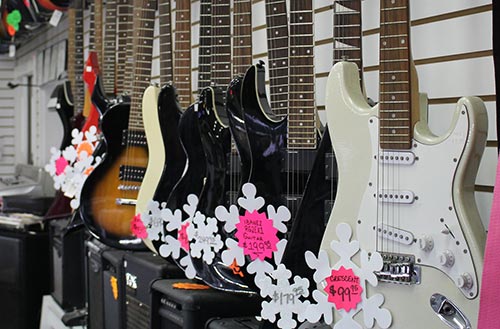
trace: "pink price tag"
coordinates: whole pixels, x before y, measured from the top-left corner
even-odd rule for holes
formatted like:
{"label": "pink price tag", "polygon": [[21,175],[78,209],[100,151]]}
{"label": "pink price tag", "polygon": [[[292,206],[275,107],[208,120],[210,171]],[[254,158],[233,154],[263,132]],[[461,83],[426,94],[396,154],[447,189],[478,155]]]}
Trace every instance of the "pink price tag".
{"label": "pink price tag", "polygon": [[236,233],[235,235],[238,240],[238,245],[244,249],[244,254],[250,256],[251,260],[258,258],[263,261],[266,258],[272,258],[272,252],[277,250],[277,244],[279,240],[277,236],[277,230],[273,225],[272,220],[268,219],[265,213],[259,213],[256,211],[250,213],[246,210],[245,215],[240,216],[240,222],[236,226]]}
{"label": "pink price tag", "polygon": [[131,222],[131,226],[130,226],[132,234],[137,237],[143,239],[147,238],[148,234],[146,228],[143,223],[141,219],[141,214],[136,214],[138,215],[135,215]]}
{"label": "pink price tag", "polygon": [[334,304],[337,310],[343,309],[347,312],[357,307],[357,304],[361,302],[361,294],[363,290],[360,284],[360,278],[353,273],[352,269],[346,269],[342,266],[337,270],[332,270],[331,276],[326,279],[327,285],[324,289],[328,295],[328,301]]}
{"label": "pink price tag", "polygon": [[190,248],[189,240],[187,232],[187,228],[189,227],[190,222],[187,222],[183,224],[182,225],[178,232],[178,241],[180,242],[181,248],[185,250],[187,252],[189,252]]}

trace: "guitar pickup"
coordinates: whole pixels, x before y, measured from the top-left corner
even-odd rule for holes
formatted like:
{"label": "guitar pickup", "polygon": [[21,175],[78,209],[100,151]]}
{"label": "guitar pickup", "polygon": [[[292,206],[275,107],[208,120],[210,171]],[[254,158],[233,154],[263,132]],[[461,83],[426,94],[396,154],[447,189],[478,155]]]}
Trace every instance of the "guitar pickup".
{"label": "guitar pickup", "polygon": [[412,204],[415,200],[415,195],[412,191],[404,190],[382,190],[378,195],[379,202],[388,203],[389,203]]}
{"label": "guitar pickup", "polygon": [[414,240],[414,237],[412,233],[398,228],[386,225],[385,225],[377,227],[377,231],[378,235],[383,237],[385,239],[394,241],[405,245],[409,245],[413,244]]}
{"label": "guitar pickup", "polygon": [[379,159],[380,163],[384,164],[401,165],[411,165],[415,162],[416,158],[414,153],[412,152],[388,151],[384,151],[379,154]]}
{"label": "guitar pickup", "polygon": [[141,131],[124,129],[122,132],[122,140],[121,142],[122,146],[136,146],[147,147],[147,140],[144,131]]}
{"label": "guitar pickup", "polygon": [[142,182],[143,179],[146,171],[146,168],[142,167],[129,166],[121,165],[119,171],[119,179],[123,181],[140,182]]}

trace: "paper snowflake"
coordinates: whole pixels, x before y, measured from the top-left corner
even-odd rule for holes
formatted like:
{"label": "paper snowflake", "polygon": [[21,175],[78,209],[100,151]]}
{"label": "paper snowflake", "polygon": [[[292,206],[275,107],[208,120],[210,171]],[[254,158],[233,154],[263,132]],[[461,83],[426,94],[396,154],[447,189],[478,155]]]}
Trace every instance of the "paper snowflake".
{"label": "paper snowflake", "polygon": [[78,208],[80,203],[80,196],[81,190],[86,179],[95,166],[101,161],[101,157],[95,157],[92,155],[95,149],[97,142],[97,131],[96,127],[92,126],[85,133],[81,132],[76,129],[72,130],[72,144],[68,146],[63,150],[59,150],[54,147],[51,148],[51,157],[48,164],[45,166],[45,170],[51,175],[54,180],[54,185],[55,189],[60,189],[67,197],[71,199],[70,206],[74,209]]}
{"label": "paper snowflake", "polygon": [[[329,287],[328,280],[332,275],[333,271],[345,269],[350,269],[359,280],[359,283],[362,289],[361,293],[361,302],[355,305],[355,308],[337,309],[341,317],[335,321],[334,329],[353,329],[362,328],[363,327],[352,318],[361,310],[363,310],[364,327],[373,328],[375,320],[380,328],[387,328],[391,325],[392,319],[390,312],[386,309],[380,308],[384,301],[384,296],[380,294],[376,294],[370,297],[366,297],[366,282],[373,286],[377,286],[378,282],[375,272],[381,270],[383,265],[383,261],[380,253],[374,252],[369,256],[365,250],[361,250],[360,259],[361,266],[359,266],[350,259],[359,252],[359,241],[351,241],[352,231],[351,227],[345,223],[339,223],[336,228],[336,233],[339,240],[335,240],[331,242],[331,249],[341,258],[331,267],[327,252],[321,249],[317,258],[311,251],[305,252],[306,262],[311,269],[315,270],[314,279],[319,287]],[[308,306],[306,313],[306,317],[309,322],[316,323],[323,317],[324,321],[328,324],[332,324],[333,320],[333,308],[336,306],[328,300],[332,295],[326,293],[324,288],[320,288],[313,291],[312,295],[315,302]]]}
{"label": "paper snowflake", "polygon": [[254,280],[256,285],[260,290],[260,296],[269,299],[263,302],[261,314],[262,318],[275,323],[278,317],[277,326],[283,329],[296,328],[295,314],[300,322],[305,320],[304,314],[310,302],[304,299],[309,295],[309,283],[307,279],[296,276],[290,281],[292,274],[281,261],[287,243],[285,239],[277,240],[277,232],[286,233],[287,229],[285,222],[290,221],[291,213],[284,205],[277,208],[269,204],[264,212],[260,213],[257,211],[265,206],[265,200],[261,197],[257,197],[257,191],[253,184],[248,183],[243,185],[242,190],[243,196],[238,199],[238,205],[245,210],[245,214],[241,216],[236,205],[231,205],[228,209],[223,206],[216,207],[215,214],[220,221],[225,223],[224,228],[228,233],[237,232],[233,235],[239,240],[227,238],[225,242],[227,249],[222,252],[222,260],[226,265],[234,263],[241,267],[246,265],[246,257],[250,258],[250,262],[246,266],[246,271],[255,276]]}
{"label": "paper snowflake", "polygon": [[[187,217],[184,221],[181,209],[176,209],[172,210],[166,207],[165,203],[161,204],[152,200],[148,202],[147,209],[141,215],[141,219],[147,231],[148,238],[153,241],[162,241],[161,245],[158,250],[159,254],[164,258],[172,258],[180,265],[185,272],[186,277],[192,279],[196,277],[196,272],[190,256],[185,247],[186,242],[189,246],[190,237],[187,230],[195,215],[198,202],[198,198],[194,195],[187,196],[187,203],[183,206],[183,210]],[[182,228],[186,228],[184,237]],[[173,232],[178,232],[176,237]]]}
{"label": "paper snowflake", "polygon": [[186,229],[188,238],[190,242],[190,253],[192,257],[199,258],[203,258],[203,261],[210,265],[212,263],[216,253],[223,247],[223,243],[220,234],[218,233],[217,218],[207,217],[197,210],[191,224]]}

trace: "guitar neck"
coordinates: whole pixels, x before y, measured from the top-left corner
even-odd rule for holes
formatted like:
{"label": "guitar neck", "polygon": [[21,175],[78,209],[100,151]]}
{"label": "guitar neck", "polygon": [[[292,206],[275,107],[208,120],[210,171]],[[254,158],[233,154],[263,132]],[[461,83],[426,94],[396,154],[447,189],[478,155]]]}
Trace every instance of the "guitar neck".
{"label": "guitar neck", "polygon": [[164,83],[173,81],[173,70],[172,66],[173,62],[172,55],[172,38],[171,5],[170,0],[159,0],[158,4],[159,18],[159,28],[160,34],[159,38],[160,58],[160,79],[161,83]]}
{"label": "guitar neck", "polygon": [[233,73],[236,75],[245,73],[248,67],[252,65],[252,13],[251,15],[252,5],[251,0],[234,0],[233,19],[234,20],[233,27]]}
{"label": "guitar neck", "polygon": [[152,49],[153,45],[156,4],[156,0],[134,0],[133,21],[133,53],[134,65],[129,122],[128,128],[132,130],[144,131],[142,116],[142,96],[146,88],[150,85],[151,75]]}
{"label": "guitar neck", "polygon": [[69,25],[68,38],[68,76],[71,86],[73,100],[74,114],[78,113],[83,109],[84,99],[84,92],[83,71],[84,67],[83,40],[83,10],[81,1],[75,1],[72,8],[68,10]]}
{"label": "guitar neck", "polygon": [[380,31],[380,67],[379,78],[380,83],[379,114],[380,124],[379,129],[380,147],[384,149],[411,149],[413,133],[411,106],[412,97],[411,92],[411,76],[410,31],[409,0],[381,0]]}
{"label": "guitar neck", "polygon": [[186,108],[190,105],[192,92],[191,87],[191,19],[191,0],[176,0],[176,24],[174,62],[174,79],[180,104],[182,108]]}
{"label": "guitar neck", "polygon": [[361,0],[336,0],[334,3],[334,13],[333,18],[334,22],[333,26],[334,46],[334,56],[333,60],[334,64],[338,62],[347,60],[356,64],[360,71],[360,77],[362,80],[362,46],[361,7]]}
{"label": "guitar neck", "polygon": [[311,0],[305,1],[291,1],[290,8],[290,16],[289,81],[289,100],[288,123],[288,149],[316,149],[316,122],[315,99],[314,53],[313,16],[313,6]]}
{"label": "guitar neck", "polygon": [[212,45],[211,68],[211,81],[216,85],[225,86],[231,81],[231,39],[230,35],[231,21],[230,3],[225,0],[214,0],[212,3]]}
{"label": "guitar neck", "polygon": [[288,18],[286,6],[286,0],[266,0],[265,3],[266,14],[268,54],[270,89],[270,104],[273,111],[278,117],[285,117],[288,112],[288,56],[289,43],[288,34]]}
{"label": "guitar neck", "polygon": [[126,92],[130,92],[132,71],[133,69],[132,62],[128,60],[132,54],[132,46],[131,42],[132,38],[133,16],[133,11],[132,0],[117,0],[117,13],[118,27],[117,50],[116,57],[117,55],[116,74],[116,90],[118,94]]}
{"label": "guitar neck", "polygon": [[102,76],[104,77],[103,84],[106,94],[115,94],[115,64],[117,59],[116,42],[117,34],[116,36],[117,20],[117,4],[116,0],[107,0],[106,5],[105,30],[104,35],[102,63],[103,69]]}
{"label": "guitar neck", "polygon": [[103,32],[103,0],[94,0],[94,49],[98,55],[98,59],[102,61],[103,45],[103,38],[102,40]]}
{"label": "guitar neck", "polygon": [[203,88],[210,86],[211,78],[211,55],[212,33],[212,27],[211,23],[212,0],[200,0],[200,20],[199,43],[198,86],[198,93],[200,93]]}

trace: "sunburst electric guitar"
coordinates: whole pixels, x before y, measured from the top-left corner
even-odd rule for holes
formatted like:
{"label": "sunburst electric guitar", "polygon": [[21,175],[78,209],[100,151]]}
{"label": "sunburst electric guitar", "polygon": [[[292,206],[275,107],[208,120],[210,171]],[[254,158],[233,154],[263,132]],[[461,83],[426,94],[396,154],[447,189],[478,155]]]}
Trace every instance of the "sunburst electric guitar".
{"label": "sunburst electric guitar", "polygon": [[[378,105],[370,108],[360,89],[358,69],[354,63],[339,62],[331,69],[327,85],[326,107],[329,130],[338,165],[338,187],[336,199],[320,249],[328,252],[331,264],[335,264],[340,258],[330,247],[333,240],[337,240],[338,224],[345,223],[351,227],[353,234],[350,239],[359,241],[359,247],[373,257],[378,253],[382,255],[383,267],[375,272],[378,285],[366,284],[366,298],[379,294],[384,296],[382,306],[391,313],[390,322],[376,320],[374,328],[477,328],[480,280],[482,274],[485,231],[480,219],[474,197],[474,184],[487,134],[487,114],[483,103],[478,97],[464,97],[458,101],[450,129],[442,137],[431,134],[426,121],[426,106],[419,106],[416,72],[412,67],[410,52],[409,0],[381,0],[380,57],[380,92]],[[370,317],[369,310],[358,305],[353,318],[366,329],[363,318]],[[335,310],[334,322],[346,314]],[[362,267],[358,255],[352,259],[357,266]]]}

